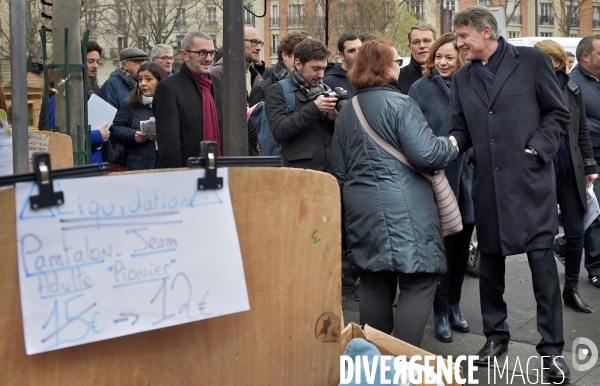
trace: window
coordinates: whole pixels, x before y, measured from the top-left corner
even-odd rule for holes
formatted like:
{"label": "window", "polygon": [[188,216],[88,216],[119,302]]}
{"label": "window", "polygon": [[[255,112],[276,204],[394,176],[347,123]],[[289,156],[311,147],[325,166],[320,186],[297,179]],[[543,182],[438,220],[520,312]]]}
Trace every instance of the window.
{"label": "window", "polygon": [[288,4],[288,27],[304,27],[304,4]]}
{"label": "window", "polygon": [[593,16],[592,18],[593,28],[600,28],[600,7],[596,6],[594,6],[593,9]]}
{"label": "window", "polygon": [[167,40],[167,36],[163,36],[165,35],[161,36],[160,40],[160,44],[166,44]]}
{"label": "window", "polygon": [[418,1],[411,1],[409,4],[409,9],[410,11],[417,19],[422,20],[423,16],[423,3],[424,2],[416,0]]}
{"label": "window", "polygon": [[271,6],[271,10],[270,25],[272,27],[279,27],[280,25],[279,12],[279,5],[275,4]]}
{"label": "window", "polygon": [[177,13],[175,22],[175,26],[178,27],[184,27],[186,26],[185,13],[185,9],[181,7],[177,9]]}
{"label": "window", "polygon": [[553,33],[551,32],[541,32],[540,35],[542,37],[552,37],[553,35]]}
{"label": "window", "polygon": [[554,20],[553,3],[540,3],[540,12],[538,25],[554,25]]}
{"label": "window", "polygon": [[521,33],[517,31],[508,31],[508,37],[511,38],[517,38],[521,37]]}
{"label": "window", "polygon": [[119,28],[125,28],[127,25],[127,15],[126,10],[117,10],[117,24]]}
{"label": "window", "polygon": [[147,37],[139,36],[137,38],[137,47],[144,51],[147,51],[151,49],[150,45]]}
{"label": "window", "polygon": [[217,23],[217,11],[216,7],[208,7],[207,10],[207,22],[208,26],[215,26]]}
{"label": "window", "polygon": [[448,9],[454,12],[457,12],[457,1],[455,0],[444,0],[444,8],[447,9]]}
{"label": "window", "polygon": [[520,12],[520,2],[518,3],[514,0],[509,0],[507,3],[507,15],[510,16],[509,23],[510,24],[518,24],[518,25],[522,24],[522,18]]}
{"label": "window", "polygon": [[250,4],[246,3],[244,6],[244,26],[250,27],[254,27],[255,19],[254,15],[250,12],[253,12],[253,6]]}
{"label": "window", "polygon": [[568,24],[572,27],[579,28],[579,11],[578,7],[566,6],[565,9],[565,25]]}
{"label": "window", "polygon": [[92,29],[96,28],[97,26],[97,13],[95,12],[88,12],[86,15],[86,22],[87,28]]}
{"label": "window", "polygon": [[139,10],[138,9],[137,14],[138,27],[142,27],[146,26],[147,22],[147,20],[145,12],[143,10]]}
{"label": "window", "polygon": [[176,50],[180,51],[182,48],[182,41],[184,37],[184,35],[176,35],[175,48]]}
{"label": "window", "polygon": [[211,38],[211,39],[213,42],[213,44],[216,50],[218,48],[217,43],[217,35],[213,34],[210,34]]}
{"label": "window", "polygon": [[345,25],[346,19],[346,4],[344,3],[339,3],[338,6],[338,24],[341,25]]}
{"label": "window", "polygon": [[485,6],[486,7],[491,5],[490,2],[490,0],[478,0],[477,3],[477,5],[481,6]]}
{"label": "window", "polygon": [[568,35],[570,36],[568,37],[577,38],[578,36],[578,34],[577,33],[573,33]]}
{"label": "window", "polygon": [[279,34],[274,34],[272,35],[271,36],[271,55],[277,55],[277,51],[279,44]]}
{"label": "window", "polygon": [[124,49],[128,47],[127,40],[126,38],[122,37],[118,37],[117,40],[117,47],[119,52]]}

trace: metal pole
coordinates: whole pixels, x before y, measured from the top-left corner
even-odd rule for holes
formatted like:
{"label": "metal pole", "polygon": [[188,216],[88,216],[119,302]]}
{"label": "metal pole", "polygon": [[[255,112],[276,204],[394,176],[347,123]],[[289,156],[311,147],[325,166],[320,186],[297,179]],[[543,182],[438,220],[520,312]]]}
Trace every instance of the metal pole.
{"label": "metal pole", "polygon": [[325,22],[324,26],[325,30],[325,46],[329,48],[329,10],[330,6],[329,4],[329,0],[325,0]]}
{"label": "metal pole", "polygon": [[224,55],[224,68],[223,72],[224,82],[224,130],[223,147],[225,156],[248,156],[248,135],[246,115],[247,106],[246,93],[244,42],[243,5],[243,0],[229,0],[224,2],[224,40],[223,45],[225,50]]}
{"label": "metal pole", "polygon": [[[84,117],[84,106],[87,102],[87,95],[84,95],[83,86],[84,78],[82,69],[71,67],[68,72],[63,68],[55,68],[55,87],[58,91],[56,97],[56,125],[63,129],[72,139],[74,153],[85,151],[86,138],[84,129],[80,132],[76,129],[78,125],[85,128]],[[53,8],[54,13],[53,22],[53,36],[54,64],[60,64],[79,65],[83,64],[81,47],[80,16],[81,0],[62,0],[54,3]],[[74,157],[74,163],[83,164],[91,162],[82,158],[80,163],[78,157]],[[69,36],[64,35],[66,29]]]}
{"label": "metal pole", "polygon": [[534,13],[535,13],[534,17],[535,35],[537,38],[538,34],[538,27],[539,23],[538,16],[538,0],[535,0],[535,8]]}
{"label": "metal pole", "polygon": [[11,0],[9,9],[10,13],[10,55],[11,77],[11,95],[12,117],[13,139],[13,170],[15,174],[27,173],[29,170],[28,135],[28,119],[26,58],[27,54],[26,43],[26,2],[21,0]]}

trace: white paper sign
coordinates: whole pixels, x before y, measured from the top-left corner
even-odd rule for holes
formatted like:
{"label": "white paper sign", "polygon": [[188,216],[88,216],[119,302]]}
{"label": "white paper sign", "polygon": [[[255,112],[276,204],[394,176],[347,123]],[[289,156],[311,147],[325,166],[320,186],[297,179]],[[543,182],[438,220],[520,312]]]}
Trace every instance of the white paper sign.
{"label": "white paper sign", "polygon": [[590,184],[590,186],[586,188],[586,193],[587,205],[588,207],[584,217],[584,230],[586,230],[591,224],[600,214],[600,209],[599,204],[597,198],[593,189],[593,184]]}
{"label": "white paper sign", "polygon": [[13,175],[13,160],[12,137],[12,127],[8,123],[6,112],[2,109],[0,109],[0,176]]}
{"label": "white paper sign", "polygon": [[18,261],[26,351],[28,355],[250,310],[240,249],[228,185],[226,167],[217,170],[224,181],[224,188],[217,190],[197,191],[197,179],[205,174],[200,170],[95,177],[54,181],[54,189],[64,193],[65,204],[35,211],[29,208],[29,197],[39,193],[35,183],[19,183],[16,187]]}

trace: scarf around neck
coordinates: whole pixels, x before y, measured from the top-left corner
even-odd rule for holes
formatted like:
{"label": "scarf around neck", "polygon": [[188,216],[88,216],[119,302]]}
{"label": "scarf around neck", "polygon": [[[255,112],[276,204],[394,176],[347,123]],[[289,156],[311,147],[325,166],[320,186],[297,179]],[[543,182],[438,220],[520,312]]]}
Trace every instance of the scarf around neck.
{"label": "scarf around neck", "polygon": [[494,81],[507,48],[507,43],[502,36],[498,40],[498,46],[495,52],[490,57],[486,65],[485,66],[481,60],[472,60],[474,70],[484,83],[488,97],[490,97],[492,92]]}
{"label": "scarf around neck", "polygon": [[202,75],[190,70],[190,71],[201,89],[202,95],[203,128],[203,140],[208,141],[213,141],[217,142],[217,156],[221,156],[221,148],[222,144],[220,136],[216,106],[214,99],[211,93],[212,85],[212,80],[206,75]]}
{"label": "scarf around neck", "polygon": [[278,61],[273,68],[273,74],[278,81],[284,79],[288,76],[289,72],[286,67],[284,63],[282,61]]}
{"label": "scarf around neck", "polygon": [[295,66],[292,66],[290,70],[290,79],[293,85],[297,87],[303,94],[305,94],[308,100],[312,100],[318,95],[327,90],[321,79],[318,85],[313,87],[303,78],[299,74]]}
{"label": "scarf around neck", "polygon": [[129,73],[128,71],[122,68],[119,68],[120,72],[119,73],[121,78],[128,86],[130,90],[133,90],[137,85],[137,81],[133,79],[133,78]]}
{"label": "scarf around neck", "polygon": [[147,97],[143,95],[142,96],[142,104],[145,105],[151,105],[153,101],[153,97]]}

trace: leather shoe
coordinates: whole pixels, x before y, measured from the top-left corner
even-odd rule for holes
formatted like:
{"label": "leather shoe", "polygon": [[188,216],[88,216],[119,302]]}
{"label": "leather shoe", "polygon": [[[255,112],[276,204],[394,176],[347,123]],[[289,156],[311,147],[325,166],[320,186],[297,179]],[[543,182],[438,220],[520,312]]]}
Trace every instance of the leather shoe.
{"label": "leather shoe", "polygon": [[450,342],[453,340],[452,335],[448,314],[442,314],[434,313],[435,333],[435,338],[442,342]]}
{"label": "leather shoe", "polygon": [[592,311],[591,307],[584,302],[578,292],[578,289],[576,288],[565,286],[563,290],[562,297],[565,304],[573,309],[578,312],[591,313]]}
{"label": "leather shoe", "polygon": [[544,368],[546,369],[548,378],[552,380],[556,380],[563,381],[570,375],[570,370],[563,357],[558,355],[553,355],[551,356],[544,356],[543,358]]}
{"label": "leather shoe", "polygon": [[449,320],[452,330],[460,332],[469,332],[469,326],[467,322],[464,318],[460,310],[459,304],[448,304],[448,310]]}
{"label": "leather shoe", "polygon": [[489,363],[493,365],[493,358],[497,357],[503,353],[508,351],[508,343],[502,343],[488,340],[482,349],[478,353],[478,359],[474,361],[475,364],[485,366]]}

